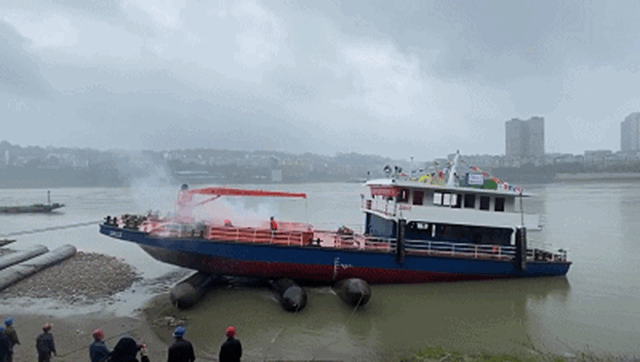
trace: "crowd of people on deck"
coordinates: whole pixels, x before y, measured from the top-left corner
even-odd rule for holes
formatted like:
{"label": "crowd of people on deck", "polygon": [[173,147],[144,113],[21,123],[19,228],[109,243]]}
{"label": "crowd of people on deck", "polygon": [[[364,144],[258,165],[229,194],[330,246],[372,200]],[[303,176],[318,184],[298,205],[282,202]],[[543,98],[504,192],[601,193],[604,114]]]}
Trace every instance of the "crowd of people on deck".
{"label": "crowd of people on deck", "polygon": [[[90,362],[150,362],[145,345],[139,343],[131,337],[122,337],[115,345],[111,352],[105,342],[105,333],[97,328],[92,334],[94,341],[89,346],[89,356]],[[184,338],[186,330],[183,326],[179,326],[174,329],[173,334],[174,341],[168,349],[167,362],[195,362],[196,356],[192,343]],[[6,317],[4,326],[0,326],[0,362],[13,362],[13,355],[15,346],[20,344],[17,333],[13,326],[13,317]],[[230,325],[225,332],[227,340],[221,345],[218,358],[219,362],[240,362],[242,354],[241,342],[236,338],[236,328]],[[52,355],[57,357],[51,324],[47,323],[42,326],[42,333],[37,336],[35,344],[38,356],[38,362],[50,362]]]}

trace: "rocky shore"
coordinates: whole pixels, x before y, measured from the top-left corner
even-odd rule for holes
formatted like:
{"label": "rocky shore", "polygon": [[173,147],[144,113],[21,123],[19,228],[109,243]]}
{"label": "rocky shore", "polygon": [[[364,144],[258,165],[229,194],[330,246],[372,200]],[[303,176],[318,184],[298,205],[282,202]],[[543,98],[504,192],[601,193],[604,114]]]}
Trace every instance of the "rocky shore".
{"label": "rocky shore", "polygon": [[91,302],[112,296],[132,286],[134,282],[141,279],[139,273],[131,266],[115,257],[94,253],[79,252],[73,257],[58,264],[45,269],[38,273],[7,288],[0,293],[0,298],[18,297],[58,299],[66,303]]}
{"label": "rocky shore", "polygon": [[[79,252],[74,256],[60,263],[52,266],[1,291],[0,296],[2,300],[12,302],[0,304],[0,323],[7,316],[12,316],[21,342],[15,349],[14,362],[33,361],[37,359],[34,343],[35,339],[44,323],[52,323],[58,354],[52,361],[80,361],[84,362],[88,360],[88,345],[92,342],[91,333],[98,327],[106,333],[107,345],[112,348],[121,337],[128,336],[146,344],[152,361],[165,360],[167,344],[156,337],[145,317],[139,310],[128,310],[130,315],[122,316],[116,315],[103,307],[114,303],[118,304],[118,293],[139,294],[142,300],[147,297],[168,291],[172,285],[189,274],[189,270],[178,270],[157,278],[144,280],[136,269],[118,258],[96,253]],[[41,309],[25,308],[32,305],[34,301],[40,301]],[[0,256],[13,251],[7,248],[0,248]],[[64,306],[69,313],[58,314],[60,306]],[[99,306],[88,313],[83,306]],[[178,320],[171,320],[170,325],[175,325]]]}

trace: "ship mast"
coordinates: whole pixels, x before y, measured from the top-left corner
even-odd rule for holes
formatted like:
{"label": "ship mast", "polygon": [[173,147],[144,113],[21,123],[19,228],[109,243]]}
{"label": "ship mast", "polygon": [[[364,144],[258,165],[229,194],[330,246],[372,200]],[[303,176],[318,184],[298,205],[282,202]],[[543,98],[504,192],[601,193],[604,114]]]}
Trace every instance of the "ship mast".
{"label": "ship mast", "polygon": [[453,163],[450,169],[447,182],[447,186],[449,187],[453,187],[454,185],[454,179],[456,171],[458,161],[460,153],[458,149],[454,158]]}

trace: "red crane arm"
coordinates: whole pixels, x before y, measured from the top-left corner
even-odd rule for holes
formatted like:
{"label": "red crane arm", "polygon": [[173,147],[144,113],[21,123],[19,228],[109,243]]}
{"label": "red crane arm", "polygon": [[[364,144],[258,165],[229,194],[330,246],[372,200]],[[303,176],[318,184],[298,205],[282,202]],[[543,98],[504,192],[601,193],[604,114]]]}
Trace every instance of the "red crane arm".
{"label": "red crane arm", "polygon": [[285,197],[306,198],[306,193],[296,193],[277,191],[254,190],[238,189],[219,187],[210,187],[206,188],[189,190],[187,192],[191,194],[209,195],[222,196],[244,196],[267,197]]}

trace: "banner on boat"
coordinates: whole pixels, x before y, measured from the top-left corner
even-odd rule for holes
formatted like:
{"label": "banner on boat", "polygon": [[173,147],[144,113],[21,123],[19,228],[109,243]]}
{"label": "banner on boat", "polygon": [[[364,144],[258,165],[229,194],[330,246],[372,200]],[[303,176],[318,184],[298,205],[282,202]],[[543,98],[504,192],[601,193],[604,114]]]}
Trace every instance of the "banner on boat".
{"label": "banner on boat", "polygon": [[369,189],[371,190],[371,195],[374,196],[397,197],[398,193],[398,189],[392,186],[373,186]]}
{"label": "banner on boat", "polygon": [[468,177],[468,184],[471,185],[483,185],[484,183],[484,178],[482,174],[469,174]]}

